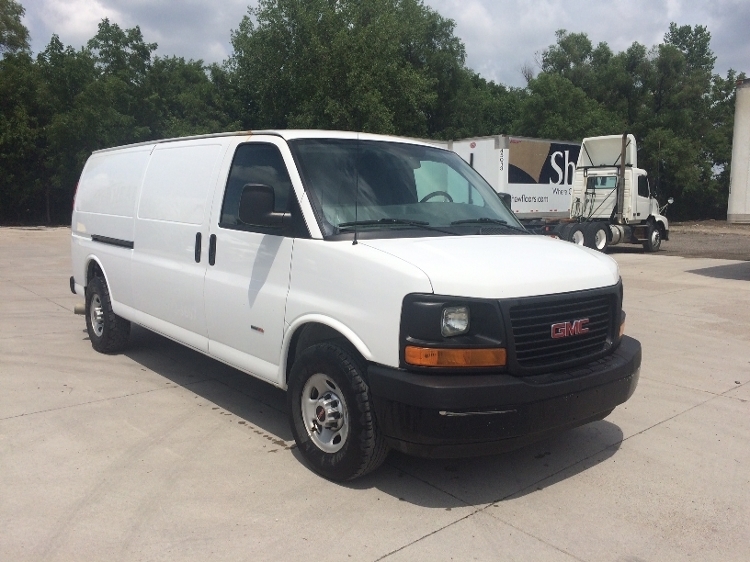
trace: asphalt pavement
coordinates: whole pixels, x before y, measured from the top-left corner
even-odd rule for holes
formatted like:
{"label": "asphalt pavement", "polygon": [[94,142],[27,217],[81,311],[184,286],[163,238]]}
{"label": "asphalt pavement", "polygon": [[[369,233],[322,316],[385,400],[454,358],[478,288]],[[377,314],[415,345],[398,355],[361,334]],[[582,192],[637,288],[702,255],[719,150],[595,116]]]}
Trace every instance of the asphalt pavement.
{"label": "asphalt pavement", "polygon": [[633,252],[612,253],[620,265],[625,288],[626,332],[644,345],[641,379],[634,396],[605,419],[509,454],[468,460],[423,460],[392,453],[380,470],[346,486],[325,481],[307,469],[296,451],[287,422],[283,392],[144,329],[134,327],[128,352],[111,357],[94,352],[87,337],[84,319],[71,311],[82,300],[70,293],[69,229],[0,229],[0,561],[256,560],[397,561],[421,560],[636,561],[693,560],[748,561],[750,553],[750,262]]}

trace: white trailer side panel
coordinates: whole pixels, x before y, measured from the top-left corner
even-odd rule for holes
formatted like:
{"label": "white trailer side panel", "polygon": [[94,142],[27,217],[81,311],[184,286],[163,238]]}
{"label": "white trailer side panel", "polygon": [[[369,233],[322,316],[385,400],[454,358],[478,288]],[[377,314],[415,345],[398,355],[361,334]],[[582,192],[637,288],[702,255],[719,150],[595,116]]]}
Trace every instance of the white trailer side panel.
{"label": "white trailer side panel", "polygon": [[572,187],[580,144],[502,135],[498,136],[453,141],[453,150],[469,163],[499,192],[509,193],[512,198],[512,210],[521,218],[563,218],[569,216]]}
{"label": "white trailer side panel", "polygon": [[729,223],[750,223],[750,79],[737,83],[731,171],[730,176],[730,189],[728,202],[727,219]]}

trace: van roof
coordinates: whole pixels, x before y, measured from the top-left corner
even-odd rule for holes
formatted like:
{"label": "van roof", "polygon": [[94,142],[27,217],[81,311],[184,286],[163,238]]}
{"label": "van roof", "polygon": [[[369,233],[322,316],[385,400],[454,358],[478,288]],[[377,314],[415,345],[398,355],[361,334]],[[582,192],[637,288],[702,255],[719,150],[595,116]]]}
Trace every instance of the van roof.
{"label": "van roof", "polygon": [[129,148],[181,141],[204,139],[232,136],[242,136],[269,135],[281,137],[286,140],[323,138],[330,139],[349,139],[394,141],[415,144],[431,144],[435,141],[403,137],[346,131],[302,129],[290,129],[286,130],[250,130],[207,134],[154,140],[96,150],[93,154]]}

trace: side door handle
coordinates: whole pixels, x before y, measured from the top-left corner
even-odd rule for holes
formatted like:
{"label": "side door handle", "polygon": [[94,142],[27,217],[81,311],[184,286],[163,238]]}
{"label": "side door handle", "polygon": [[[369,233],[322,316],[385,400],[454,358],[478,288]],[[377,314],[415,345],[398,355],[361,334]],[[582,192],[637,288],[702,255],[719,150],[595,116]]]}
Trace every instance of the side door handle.
{"label": "side door handle", "polygon": [[202,236],[201,232],[197,232],[195,239],[195,262],[199,264],[201,259],[202,245]]}
{"label": "side door handle", "polygon": [[216,250],[216,234],[211,234],[209,240],[209,265],[213,266],[215,264]]}

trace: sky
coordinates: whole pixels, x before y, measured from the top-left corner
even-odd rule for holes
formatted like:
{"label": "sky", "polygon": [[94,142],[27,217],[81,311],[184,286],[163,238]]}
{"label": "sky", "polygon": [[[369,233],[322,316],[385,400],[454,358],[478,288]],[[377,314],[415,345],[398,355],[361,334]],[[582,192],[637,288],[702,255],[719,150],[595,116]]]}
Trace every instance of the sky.
{"label": "sky", "polygon": [[[622,51],[636,41],[649,47],[661,43],[671,21],[681,25],[705,25],[712,34],[711,47],[717,57],[715,72],[725,75],[729,67],[750,74],[750,0],[522,0],[423,0],[425,4],[456,23],[455,33],[464,43],[469,67],[487,79],[510,86],[525,86],[521,69],[525,64],[538,71],[539,54],[555,42],[555,31],[585,32],[594,44],[605,41],[614,52]],[[200,59],[207,63],[224,61],[231,53],[230,35],[255,0],[20,0],[26,11],[23,22],[30,31],[32,51],[36,53],[44,49],[54,32],[64,44],[79,48],[96,34],[98,23],[105,17],[124,28],[140,26],[146,42],[158,44],[157,55]]]}

